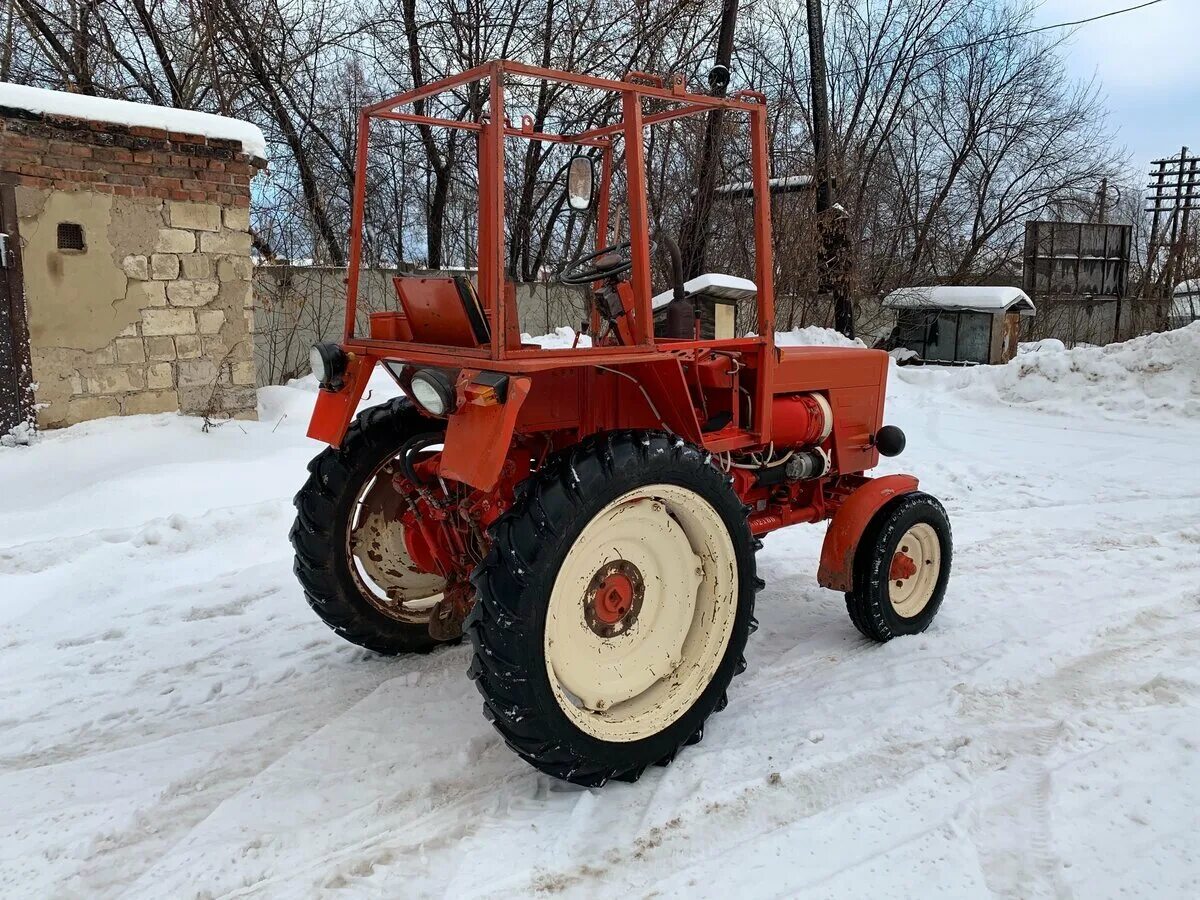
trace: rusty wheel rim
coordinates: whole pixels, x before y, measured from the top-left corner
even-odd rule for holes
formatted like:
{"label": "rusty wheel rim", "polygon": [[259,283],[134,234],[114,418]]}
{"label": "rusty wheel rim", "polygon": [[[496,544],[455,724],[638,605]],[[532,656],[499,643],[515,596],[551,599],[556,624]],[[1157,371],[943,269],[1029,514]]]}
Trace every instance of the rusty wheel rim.
{"label": "rusty wheel rim", "polygon": [[365,481],[350,511],[346,529],[346,548],[351,576],[364,600],[380,613],[396,621],[412,625],[428,624],[434,607],[442,599],[446,581],[439,576],[416,569],[404,543],[404,527],[399,517],[405,508],[405,499],[392,487],[392,477],[396,472],[397,460],[390,458],[380,464]]}

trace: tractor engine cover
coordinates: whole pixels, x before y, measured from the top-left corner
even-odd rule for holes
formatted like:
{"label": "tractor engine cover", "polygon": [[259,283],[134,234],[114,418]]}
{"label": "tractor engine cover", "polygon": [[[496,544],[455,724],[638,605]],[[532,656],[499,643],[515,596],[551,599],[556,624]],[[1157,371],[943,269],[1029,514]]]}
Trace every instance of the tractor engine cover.
{"label": "tractor engine cover", "polygon": [[777,448],[814,446],[824,441],[830,434],[833,424],[832,410],[828,400],[819,393],[794,393],[775,396],[772,407],[772,439]]}

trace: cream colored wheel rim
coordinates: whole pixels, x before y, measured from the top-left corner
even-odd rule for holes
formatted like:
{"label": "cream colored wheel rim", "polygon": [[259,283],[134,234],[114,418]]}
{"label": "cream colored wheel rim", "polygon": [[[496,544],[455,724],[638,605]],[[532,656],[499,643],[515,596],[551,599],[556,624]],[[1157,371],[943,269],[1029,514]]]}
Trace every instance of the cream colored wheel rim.
{"label": "cream colored wheel rim", "polygon": [[[893,608],[900,617],[910,618],[919,614],[928,604],[934,594],[941,570],[941,543],[935,529],[927,523],[918,523],[905,532],[896,548],[889,574],[889,598]],[[911,567],[898,558],[902,555],[911,560]]]}
{"label": "cream colored wheel rim", "polygon": [[414,563],[405,544],[405,529],[400,519],[404,501],[392,488],[393,460],[388,460],[368,478],[352,511],[347,531],[347,546],[351,559],[351,574],[365,600],[380,612],[393,619],[410,624],[423,624],[428,622],[433,609],[443,597],[446,581],[439,575],[422,571]]}
{"label": "cream colored wheel rim", "polygon": [[[737,567],[732,541],[715,508],[694,492],[675,485],[652,485],[628,492],[604,507],[585,527],[562,563],[550,596],[544,639],[547,671],[554,695],[566,716],[584,732],[602,740],[620,742],[635,741],[661,732],[688,711],[708,686],[725,654],[737,612]],[[636,604],[617,626],[596,629],[594,579],[619,567],[636,569],[642,591]]]}

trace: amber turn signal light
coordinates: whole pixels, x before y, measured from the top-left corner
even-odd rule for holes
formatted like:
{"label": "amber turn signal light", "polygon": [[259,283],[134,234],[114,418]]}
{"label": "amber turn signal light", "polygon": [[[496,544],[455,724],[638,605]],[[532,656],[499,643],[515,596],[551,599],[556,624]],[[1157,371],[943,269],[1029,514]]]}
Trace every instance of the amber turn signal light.
{"label": "amber turn signal light", "polygon": [[464,399],[469,403],[480,406],[491,406],[504,404],[506,398],[508,379],[506,375],[490,372],[481,372],[464,390]]}

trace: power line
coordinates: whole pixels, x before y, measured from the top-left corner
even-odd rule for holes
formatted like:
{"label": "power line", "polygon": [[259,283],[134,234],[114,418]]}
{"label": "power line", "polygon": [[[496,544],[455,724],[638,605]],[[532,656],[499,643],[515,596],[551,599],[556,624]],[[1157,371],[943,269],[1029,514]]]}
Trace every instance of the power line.
{"label": "power line", "polygon": [[[1165,0],[1148,0],[1140,4],[1099,14],[1082,19],[1046,25],[1017,32],[1008,32],[957,45],[930,49],[911,57],[914,62],[925,57],[941,53],[954,53],[980,46],[1001,42],[1057,29],[1081,26],[1104,19],[1144,9],[1159,4]],[[897,56],[868,65],[852,67],[827,73],[829,78],[865,71],[876,66],[900,60],[905,57]]]}

